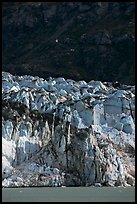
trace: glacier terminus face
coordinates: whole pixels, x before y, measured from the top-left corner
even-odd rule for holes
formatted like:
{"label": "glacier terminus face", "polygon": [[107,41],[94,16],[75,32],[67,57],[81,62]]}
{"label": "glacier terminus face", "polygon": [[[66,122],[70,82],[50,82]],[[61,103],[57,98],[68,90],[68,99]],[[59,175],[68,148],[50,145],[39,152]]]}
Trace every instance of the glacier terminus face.
{"label": "glacier terminus face", "polygon": [[111,82],[92,81],[88,82],[82,81],[76,81],[69,79],[64,79],[63,77],[55,78],[51,77],[47,79],[26,75],[22,76],[15,76],[7,72],[2,72],[2,187],[29,186],[89,186],[93,185],[98,186],[135,186],[135,86],[120,84],[118,87]]}

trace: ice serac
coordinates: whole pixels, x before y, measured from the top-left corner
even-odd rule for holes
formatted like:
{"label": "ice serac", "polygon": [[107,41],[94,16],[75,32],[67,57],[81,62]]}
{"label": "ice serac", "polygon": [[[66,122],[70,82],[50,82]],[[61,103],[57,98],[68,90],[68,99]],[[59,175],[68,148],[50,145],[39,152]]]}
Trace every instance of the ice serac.
{"label": "ice serac", "polygon": [[91,81],[87,83],[84,81],[75,81],[70,79],[58,78],[50,78],[46,80],[42,78],[29,76],[14,76],[4,71],[2,74],[2,173],[3,179],[2,183],[3,187],[18,186],[89,186],[93,185],[98,186],[135,186],[135,87],[121,84],[118,88],[114,88],[112,82]]}

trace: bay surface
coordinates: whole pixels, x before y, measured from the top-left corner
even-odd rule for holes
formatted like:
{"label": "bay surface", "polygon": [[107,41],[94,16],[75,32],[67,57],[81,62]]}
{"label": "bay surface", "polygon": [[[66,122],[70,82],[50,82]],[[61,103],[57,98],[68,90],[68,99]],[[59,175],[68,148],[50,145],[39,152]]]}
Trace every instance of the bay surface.
{"label": "bay surface", "polygon": [[2,202],[135,202],[135,187],[26,187],[22,188],[3,188],[2,191]]}

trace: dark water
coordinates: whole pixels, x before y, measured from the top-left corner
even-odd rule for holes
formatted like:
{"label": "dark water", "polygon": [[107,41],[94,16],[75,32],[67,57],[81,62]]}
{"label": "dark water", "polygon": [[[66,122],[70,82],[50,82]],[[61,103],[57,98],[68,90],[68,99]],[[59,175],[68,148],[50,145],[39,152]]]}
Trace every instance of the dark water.
{"label": "dark water", "polygon": [[36,188],[31,187],[33,188],[3,188],[2,191],[2,202],[135,202],[135,188],[133,187],[125,187],[127,188],[121,187],[63,187],[42,187]]}

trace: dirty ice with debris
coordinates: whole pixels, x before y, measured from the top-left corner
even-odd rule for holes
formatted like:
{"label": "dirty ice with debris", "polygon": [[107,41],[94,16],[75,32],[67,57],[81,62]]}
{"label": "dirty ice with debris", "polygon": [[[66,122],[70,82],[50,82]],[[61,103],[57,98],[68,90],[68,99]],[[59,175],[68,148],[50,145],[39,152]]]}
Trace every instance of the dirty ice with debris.
{"label": "dirty ice with debris", "polygon": [[51,78],[45,79],[26,75],[22,76],[14,76],[7,72],[3,72],[2,75],[2,187],[33,186],[130,186],[135,186],[135,86],[106,82],[96,81],[92,80],[89,82],[61,78]]}

